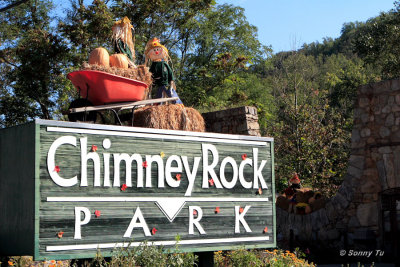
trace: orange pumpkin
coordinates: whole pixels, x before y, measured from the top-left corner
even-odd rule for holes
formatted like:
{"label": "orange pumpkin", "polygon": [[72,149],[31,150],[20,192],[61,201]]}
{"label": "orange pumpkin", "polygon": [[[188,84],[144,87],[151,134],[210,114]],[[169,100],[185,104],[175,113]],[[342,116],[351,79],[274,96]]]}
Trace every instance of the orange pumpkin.
{"label": "orange pumpkin", "polygon": [[89,60],[89,64],[93,65],[94,64],[101,66],[110,67],[109,54],[106,49],[100,47],[95,49],[90,53]]}
{"label": "orange pumpkin", "polygon": [[126,55],[124,54],[114,54],[109,57],[110,61],[110,65],[111,67],[124,68],[128,68],[128,59]]}

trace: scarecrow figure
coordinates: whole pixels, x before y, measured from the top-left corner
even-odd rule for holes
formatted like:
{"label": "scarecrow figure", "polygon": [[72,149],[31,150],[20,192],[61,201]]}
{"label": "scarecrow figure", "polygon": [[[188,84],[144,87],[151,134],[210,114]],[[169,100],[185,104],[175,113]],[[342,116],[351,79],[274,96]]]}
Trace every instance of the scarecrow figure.
{"label": "scarecrow figure", "polygon": [[289,184],[292,189],[296,190],[301,188],[301,183],[297,173],[294,173],[292,178],[289,180]]}
{"label": "scarecrow figure", "polygon": [[112,28],[112,39],[114,46],[115,52],[124,54],[129,58],[129,67],[135,67],[134,60],[135,62],[135,53],[133,35],[134,28],[132,25],[130,20],[126,17],[121,20],[115,22]]}
{"label": "scarecrow figure", "polygon": [[168,63],[170,60],[167,48],[160,44],[159,38],[152,38],[147,44],[145,50],[145,61],[148,66],[151,62],[150,69],[151,74],[152,72],[153,82],[152,87],[156,89],[156,94],[155,98],[162,98],[164,94],[170,97],[178,97],[175,103],[183,105],[183,104],[175,90],[175,80],[173,72],[171,68]]}

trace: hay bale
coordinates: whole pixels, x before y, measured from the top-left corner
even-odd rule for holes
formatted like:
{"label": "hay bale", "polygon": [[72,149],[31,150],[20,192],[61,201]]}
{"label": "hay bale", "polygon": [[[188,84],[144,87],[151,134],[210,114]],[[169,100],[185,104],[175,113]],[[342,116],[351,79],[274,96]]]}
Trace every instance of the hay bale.
{"label": "hay bale", "polygon": [[146,83],[149,87],[152,83],[152,75],[150,71],[149,72],[149,68],[144,65],[139,65],[135,67],[137,68],[124,68],[110,67],[102,66],[94,64],[89,64],[85,61],[82,65],[82,70],[92,70],[106,72],[111,74],[120,76],[131,79],[137,80]]}
{"label": "hay bale", "polygon": [[205,123],[203,118],[199,112],[193,108],[183,107],[180,105],[175,104],[173,105],[169,105],[147,106],[139,109],[135,111],[134,116],[134,126],[160,129],[181,130],[203,132],[205,131]]}

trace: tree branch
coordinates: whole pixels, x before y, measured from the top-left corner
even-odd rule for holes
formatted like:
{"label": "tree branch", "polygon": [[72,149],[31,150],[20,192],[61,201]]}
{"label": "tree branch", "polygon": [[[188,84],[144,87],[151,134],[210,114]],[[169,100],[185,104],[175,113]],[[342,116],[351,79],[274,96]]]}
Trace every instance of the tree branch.
{"label": "tree branch", "polygon": [[29,1],[30,0],[19,0],[21,1],[17,1],[2,8],[0,8],[0,12],[2,12],[7,11],[7,10],[17,6],[25,3]]}
{"label": "tree branch", "polygon": [[17,68],[18,66],[14,64],[7,60],[4,56],[0,55],[0,60],[1,58],[0,63],[2,63],[1,60],[5,63]]}

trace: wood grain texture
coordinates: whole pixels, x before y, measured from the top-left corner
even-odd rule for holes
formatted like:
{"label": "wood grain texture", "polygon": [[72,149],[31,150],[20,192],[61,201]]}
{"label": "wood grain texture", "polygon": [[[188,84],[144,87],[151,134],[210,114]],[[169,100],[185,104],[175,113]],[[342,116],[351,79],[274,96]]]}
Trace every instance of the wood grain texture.
{"label": "wood grain texture", "polygon": [[[273,184],[273,142],[269,139],[264,146],[258,146],[258,164],[263,160],[267,161],[262,173],[268,188],[263,190],[262,196],[257,194],[258,188],[244,189],[239,180],[232,189],[211,187],[202,189],[202,160],[201,160],[191,195],[185,198],[186,203],[171,223],[154,201],[140,202],[120,202],[64,201],[56,202],[48,201],[48,197],[97,197],[101,199],[108,197],[184,197],[188,184],[188,178],[183,168],[179,187],[174,188],[165,183],[163,188],[158,187],[157,168],[155,163],[150,166],[152,179],[152,187],[137,187],[137,168],[144,168],[132,163],[132,186],[123,191],[118,187],[113,187],[114,171],[114,154],[140,154],[144,162],[146,155],[159,155],[164,152],[163,162],[164,166],[170,155],[187,156],[190,168],[193,168],[194,157],[202,157],[201,145],[205,141],[187,140],[171,140],[170,136],[176,132],[169,132],[165,135],[155,132],[149,134],[158,134],[158,138],[153,138],[97,134],[65,133],[54,131],[47,131],[47,123],[41,120],[36,127],[29,128],[29,147],[37,147],[37,154],[32,148],[28,152],[29,170],[33,170],[31,175],[29,202],[23,209],[30,211],[31,225],[29,234],[31,250],[35,249],[35,259],[65,259],[94,257],[97,249],[88,249],[52,251],[46,249],[61,246],[142,242],[174,241],[178,235],[183,242],[190,240],[218,239],[222,241],[213,243],[187,244],[179,246],[182,251],[208,251],[230,249],[246,246],[248,248],[258,247],[263,248],[275,246],[275,218]],[[78,146],[62,145],[56,150],[55,163],[60,169],[59,176],[66,178],[78,176],[78,184],[70,187],[61,187],[52,180],[47,165],[48,151],[53,142],[63,136],[74,136]],[[219,165],[225,157],[232,157],[239,165],[242,160],[242,154],[247,154],[251,160],[254,146],[238,142],[230,143],[222,143],[218,141],[222,137],[229,139],[238,136],[222,135],[205,143],[215,145],[219,154],[219,163],[215,170],[219,178]],[[93,162],[89,159],[87,170],[88,186],[80,187],[81,169],[80,138],[87,138],[87,151],[90,152],[92,145],[96,145],[101,164],[101,186],[94,186],[94,171]],[[157,234],[145,237],[142,228],[135,228],[129,238],[123,237],[138,206],[150,230],[157,228]],[[189,235],[189,206],[200,206],[204,215],[200,222],[206,233],[202,236],[196,228],[193,235]],[[82,239],[74,239],[75,227],[75,207],[84,207],[90,210],[91,217],[89,223],[81,227]],[[246,232],[244,227],[240,224],[240,233],[235,233],[235,206],[251,206],[244,217],[252,232]],[[103,187],[104,175],[103,153],[110,153],[110,187]],[[225,243],[225,238],[268,237],[270,240],[260,241]],[[249,182],[253,180],[253,168],[248,165],[244,169],[244,177]],[[120,164],[121,184],[126,183],[125,161]],[[233,170],[228,163],[224,174],[229,182],[232,178]],[[111,148],[104,149],[102,144],[105,137],[111,141]],[[102,256],[110,256],[113,248],[101,249]],[[238,201],[226,202],[217,200],[226,197],[237,198]],[[209,198],[210,201],[192,201],[190,198]],[[101,217],[95,217],[95,210],[101,211]],[[261,198],[270,200],[261,202],[251,200]],[[62,239],[57,237],[59,231],[64,232]],[[238,198],[252,198],[244,203]],[[35,186],[35,163],[38,179]],[[20,184],[27,179],[23,174],[24,178],[18,178]],[[215,207],[220,207],[220,213],[215,213]],[[144,169],[144,183],[146,180],[146,169]],[[62,124],[65,129],[71,124]],[[7,229],[12,228],[10,220]],[[268,233],[262,232],[268,226]],[[35,143],[35,133],[39,138]],[[108,127],[106,131],[114,131]],[[8,213],[15,217],[16,213]],[[173,248],[173,245],[165,248]]]}
{"label": "wood grain texture", "polygon": [[34,250],[34,200],[35,178],[35,125],[32,123],[6,129],[0,129],[0,255],[32,255]]}

